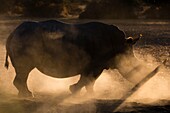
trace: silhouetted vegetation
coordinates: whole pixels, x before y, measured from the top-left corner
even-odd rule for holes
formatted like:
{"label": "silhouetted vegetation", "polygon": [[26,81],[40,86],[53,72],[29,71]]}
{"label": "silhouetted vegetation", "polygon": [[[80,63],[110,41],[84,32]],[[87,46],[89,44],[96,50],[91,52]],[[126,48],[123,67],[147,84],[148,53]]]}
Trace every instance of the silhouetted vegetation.
{"label": "silhouetted vegetation", "polygon": [[66,17],[70,15],[70,14],[75,15],[81,14],[82,10],[81,6],[89,2],[86,0],[80,0],[82,1],[76,0],[0,0],[0,14],[7,15],[13,15],[31,17]]}
{"label": "silhouetted vegetation", "polygon": [[11,16],[33,17],[77,17],[84,18],[103,19],[107,19],[111,18],[112,19],[135,19],[139,18],[150,19],[170,19],[169,11],[170,9],[170,0],[0,0],[0,14]]}
{"label": "silhouetted vegetation", "polygon": [[86,8],[85,12],[83,12],[80,16],[80,18],[122,18],[120,19],[129,18],[137,18],[137,14],[136,16],[135,11],[139,8],[139,4],[138,4],[137,0],[101,0],[99,1],[95,1],[90,3]]}
{"label": "silhouetted vegetation", "polygon": [[91,2],[86,8],[85,10],[86,11],[81,14],[80,13],[80,18],[95,18],[95,19],[100,18],[104,18],[125,19],[132,19],[141,18],[160,19],[166,19],[170,18],[169,12],[170,8],[170,1],[168,0],[98,0]]}
{"label": "silhouetted vegetation", "polygon": [[145,18],[149,18],[154,19],[152,18],[156,18],[160,19],[158,18],[165,19],[170,19],[169,10],[170,12],[170,6],[169,8],[170,4],[170,0],[143,0],[143,1],[145,4],[145,6],[149,6],[149,9],[144,12]]}

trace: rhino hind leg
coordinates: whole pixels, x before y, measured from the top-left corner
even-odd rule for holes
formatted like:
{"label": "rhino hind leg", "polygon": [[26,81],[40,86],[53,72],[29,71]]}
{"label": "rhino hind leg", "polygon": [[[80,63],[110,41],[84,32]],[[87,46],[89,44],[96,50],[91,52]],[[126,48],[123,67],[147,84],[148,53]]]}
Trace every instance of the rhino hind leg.
{"label": "rhino hind leg", "polygon": [[18,68],[16,69],[15,67],[16,73],[16,74],[15,78],[13,82],[14,86],[18,89],[19,93],[18,91],[18,96],[23,97],[32,97],[32,94],[29,90],[27,84],[27,79],[30,72],[33,68],[29,69],[31,68],[27,69],[29,68],[25,68],[21,67],[23,68]]}

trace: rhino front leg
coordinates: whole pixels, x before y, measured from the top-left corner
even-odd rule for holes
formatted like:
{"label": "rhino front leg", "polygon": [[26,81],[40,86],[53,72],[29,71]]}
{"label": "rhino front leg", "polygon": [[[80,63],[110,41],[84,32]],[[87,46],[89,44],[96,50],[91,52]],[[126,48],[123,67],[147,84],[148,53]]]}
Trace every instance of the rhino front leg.
{"label": "rhino front leg", "polygon": [[88,73],[81,74],[80,80],[75,84],[74,84],[70,86],[70,91],[73,93],[77,93],[81,91],[79,90],[83,89],[81,88],[85,86],[85,87],[88,93],[93,93],[94,92],[93,89],[94,84],[96,80],[100,75],[102,73],[103,69],[102,70],[98,70],[92,71]]}
{"label": "rhino front leg", "polygon": [[70,86],[70,90],[73,94],[78,93],[79,93],[82,88],[83,87],[90,83],[90,79],[86,76],[85,75],[81,75],[80,79],[77,83]]}

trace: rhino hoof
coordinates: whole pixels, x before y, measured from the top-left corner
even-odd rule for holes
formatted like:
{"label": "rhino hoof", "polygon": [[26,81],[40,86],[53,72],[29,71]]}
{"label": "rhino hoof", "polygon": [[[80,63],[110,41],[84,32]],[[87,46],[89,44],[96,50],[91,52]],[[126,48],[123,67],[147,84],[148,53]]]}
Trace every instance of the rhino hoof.
{"label": "rhino hoof", "polygon": [[30,92],[24,93],[26,92],[22,93],[24,92],[19,92],[18,95],[20,97],[33,97],[32,93]]}
{"label": "rhino hoof", "polygon": [[70,86],[69,90],[70,90],[72,94],[75,94],[79,92],[79,90],[76,86],[76,84],[74,84]]}
{"label": "rhino hoof", "polygon": [[76,92],[75,87],[75,85],[71,85],[69,88],[69,90],[72,92],[70,93],[75,93]]}

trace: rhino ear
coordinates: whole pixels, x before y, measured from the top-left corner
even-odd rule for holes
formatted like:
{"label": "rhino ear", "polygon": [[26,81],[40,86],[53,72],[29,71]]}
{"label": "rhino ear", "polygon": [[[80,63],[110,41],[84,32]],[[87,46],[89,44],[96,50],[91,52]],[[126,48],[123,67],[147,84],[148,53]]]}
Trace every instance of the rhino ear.
{"label": "rhino ear", "polygon": [[133,42],[133,38],[132,37],[128,37],[127,39],[126,37],[126,41],[128,44],[132,44]]}
{"label": "rhino ear", "polygon": [[128,44],[132,44],[132,45],[136,43],[142,36],[142,34],[139,35],[139,36],[132,38],[134,37],[130,37],[126,38],[126,40]]}

